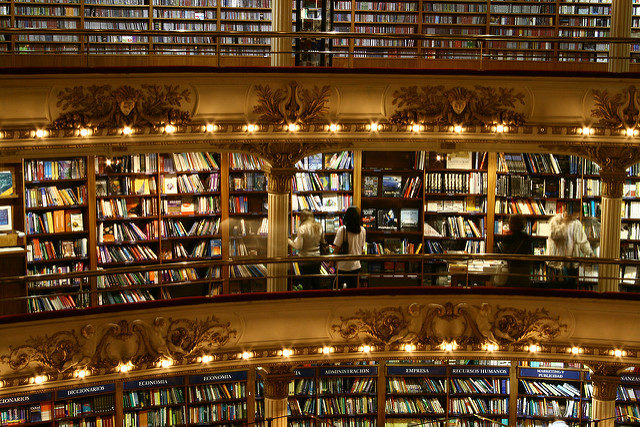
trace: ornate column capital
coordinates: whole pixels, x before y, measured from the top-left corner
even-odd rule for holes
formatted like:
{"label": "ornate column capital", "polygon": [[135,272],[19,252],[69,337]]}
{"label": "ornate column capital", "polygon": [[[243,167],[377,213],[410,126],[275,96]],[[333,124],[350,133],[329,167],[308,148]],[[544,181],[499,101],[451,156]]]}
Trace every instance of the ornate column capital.
{"label": "ornate column capital", "polygon": [[289,364],[281,364],[257,369],[262,378],[264,386],[264,397],[267,399],[279,400],[288,398],[289,392],[289,384],[294,378],[293,366]]}
{"label": "ornate column capital", "polygon": [[617,390],[621,380],[619,372],[625,368],[623,365],[618,364],[596,363],[590,363],[586,365],[592,370],[591,379],[594,387],[593,392],[593,398],[602,401],[615,401]]}
{"label": "ornate column capital", "polygon": [[602,189],[601,193],[603,197],[614,198],[621,198],[623,193],[623,189],[624,183],[627,177],[626,169],[618,170],[609,170],[601,169],[600,173],[600,177],[602,182]]}
{"label": "ornate column capital", "polygon": [[266,174],[267,176],[267,192],[275,194],[287,194],[291,191],[292,185],[292,178],[295,176],[296,170],[295,168],[267,168]]}

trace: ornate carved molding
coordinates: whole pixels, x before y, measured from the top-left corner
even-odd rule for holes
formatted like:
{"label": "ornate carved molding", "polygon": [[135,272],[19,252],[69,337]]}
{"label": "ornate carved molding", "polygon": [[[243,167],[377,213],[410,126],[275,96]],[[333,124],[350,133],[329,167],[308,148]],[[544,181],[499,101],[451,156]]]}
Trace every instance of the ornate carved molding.
{"label": "ornate carved molding", "polygon": [[330,86],[315,86],[311,89],[302,88],[297,81],[291,81],[287,87],[273,90],[269,85],[259,85],[255,86],[258,98],[258,103],[253,109],[253,114],[259,114],[259,123],[280,124],[296,123],[305,124],[322,121],[328,109],[327,105],[330,95]]}
{"label": "ornate carved molding", "polygon": [[155,318],[151,323],[141,320],[123,320],[117,323],[106,323],[95,327],[89,323],[78,330],[74,329],[36,336],[28,337],[23,344],[9,347],[10,352],[0,356],[0,361],[15,371],[42,370],[46,372],[59,373],[78,368],[101,369],[112,369],[121,362],[130,361],[137,366],[153,364],[162,358],[170,358],[178,362],[224,346],[237,335],[237,331],[231,328],[230,322],[222,322],[213,315],[202,320],[181,318],[177,319],[160,317]]}
{"label": "ornate carved molding", "polygon": [[463,87],[455,87],[447,89],[443,86],[404,87],[394,92],[392,104],[396,106],[396,110],[390,118],[390,122],[397,124],[409,124],[416,123],[428,125],[483,125],[498,124],[521,125],[525,123],[524,113],[514,111],[517,104],[524,105],[524,92],[514,93],[514,89],[498,88],[476,85],[473,90]]}
{"label": "ornate carved molding", "polygon": [[191,113],[180,109],[182,102],[190,102],[190,89],[181,90],[178,85],[144,85],[138,88],[125,85],[113,89],[110,85],[84,87],[80,86],[65,89],[59,92],[57,105],[63,112],[50,126],[55,129],[85,128],[110,128],[128,126],[158,126],[164,124],[185,124],[191,121]]}
{"label": "ornate carved molding", "polygon": [[619,373],[626,367],[621,364],[617,364],[590,362],[586,362],[587,366],[592,370],[591,379],[594,387],[593,392],[593,398],[602,401],[615,401],[617,390],[621,380]]}
{"label": "ornate carved molding", "polygon": [[605,89],[602,90],[594,89],[592,91],[595,107],[590,111],[593,118],[599,119],[597,123],[602,126],[610,128],[636,128],[640,123],[640,94],[635,86],[630,86],[620,93],[612,95]]}
{"label": "ornate carved molding", "polygon": [[268,399],[278,400],[287,399],[289,395],[289,384],[294,378],[293,366],[289,364],[280,364],[258,369],[258,371],[263,380],[264,388],[264,397]]}
{"label": "ornate carved molding", "polygon": [[291,191],[292,185],[292,178],[294,177],[297,170],[292,168],[270,168],[267,173],[267,190],[269,193],[282,194],[287,194]]}
{"label": "ornate carved molding", "polygon": [[545,309],[540,308],[533,310],[497,306],[493,307],[487,303],[472,305],[465,303],[456,304],[449,302],[445,304],[424,304],[413,303],[408,306],[388,307],[370,310],[366,309],[357,310],[354,315],[340,318],[332,324],[331,329],[334,334],[347,341],[372,341],[387,344],[399,342],[411,342],[429,344],[439,344],[443,341],[455,340],[458,344],[475,344],[489,341],[502,344],[527,342],[531,341],[544,342],[554,341],[568,330],[568,325],[562,322],[559,316],[553,316]]}
{"label": "ornate carved molding", "polygon": [[252,152],[261,157],[269,163],[270,167],[280,169],[293,169],[298,161],[307,156],[327,149],[336,144],[330,144],[319,142],[278,141],[280,142],[271,142],[255,144],[251,144],[245,147],[247,150]]}

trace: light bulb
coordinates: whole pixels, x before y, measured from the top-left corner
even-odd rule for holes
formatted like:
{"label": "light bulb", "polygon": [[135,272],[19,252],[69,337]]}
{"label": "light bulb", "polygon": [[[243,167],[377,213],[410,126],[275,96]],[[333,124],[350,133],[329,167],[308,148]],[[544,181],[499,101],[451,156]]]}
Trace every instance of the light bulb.
{"label": "light bulb", "polygon": [[414,124],[411,126],[411,130],[414,132],[420,132],[422,130],[422,126],[418,124]]}
{"label": "light bulb", "polygon": [[380,129],[380,125],[377,123],[372,123],[368,126],[370,131],[376,132]]}
{"label": "light bulb", "polygon": [[40,138],[44,138],[46,135],[47,137],[47,131],[42,129],[37,129],[35,132],[35,137]]}
{"label": "light bulb", "polygon": [[299,125],[294,123],[290,123],[289,125],[288,123],[288,130],[291,132],[295,132],[299,130]]}
{"label": "light bulb", "polygon": [[249,132],[251,133],[256,131],[257,130],[257,126],[253,124],[248,124],[246,127],[247,132]]}
{"label": "light bulb", "polygon": [[333,124],[333,123],[329,125],[329,131],[332,132],[337,132],[339,129],[339,125],[337,124]]}
{"label": "light bulb", "polygon": [[370,353],[372,349],[372,347],[368,345],[364,345],[360,347],[361,352],[366,353]]}
{"label": "light bulb", "polygon": [[205,127],[205,131],[210,133],[213,132],[217,131],[218,128],[217,125],[213,124],[207,124]]}
{"label": "light bulb", "polygon": [[82,128],[79,130],[79,136],[84,137],[86,137],[90,135],[91,133],[90,129]]}
{"label": "light bulb", "polygon": [[245,360],[250,359],[252,357],[252,353],[250,352],[244,352],[240,354],[240,357]]}
{"label": "light bulb", "polygon": [[169,124],[164,127],[164,132],[169,134],[173,133],[178,129],[173,125]]}
{"label": "light bulb", "polygon": [[463,131],[463,127],[459,125],[455,125],[457,126],[454,126],[453,131],[456,133],[462,133]]}
{"label": "light bulb", "polygon": [[133,129],[131,127],[127,126],[125,126],[122,130],[122,134],[125,135],[129,135],[133,134]]}

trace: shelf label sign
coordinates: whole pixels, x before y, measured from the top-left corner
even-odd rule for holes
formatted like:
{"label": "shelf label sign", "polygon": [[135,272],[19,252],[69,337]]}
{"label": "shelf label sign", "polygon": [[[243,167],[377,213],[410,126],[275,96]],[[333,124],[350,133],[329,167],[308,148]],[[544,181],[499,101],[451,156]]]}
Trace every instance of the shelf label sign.
{"label": "shelf label sign", "polygon": [[436,376],[442,376],[446,375],[446,366],[387,366],[387,375],[394,376],[425,376],[429,375]]}
{"label": "shelf label sign", "polygon": [[481,367],[452,367],[451,371],[452,375],[468,375],[491,376],[509,376],[509,367],[499,367],[483,366]]}
{"label": "shelf label sign", "polygon": [[215,373],[206,374],[198,375],[193,375],[189,377],[189,384],[200,384],[217,382],[240,381],[247,380],[247,371],[231,371],[233,372]]}
{"label": "shelf label sign", "polygon": [[51,400],[52,396],[50,392],[45,393],[40,393],[22,396],[18,396],[10,397],[0,398],[0,407],[5,406],[18,406],[20,405]]}
{"label": "shelf label sign", "polygon": [[315,376],[315,368],[299,368],[301,369],[296,369],[295,368],[294,373],[296,377],[304,377],[306,378]]}
{"label": "shelf label sign", "polygon": [[57,390],[57,399],[64,399],[94,394],[104,393],[111,392],[115,392],[115,384],[111,383],[109,384],[102,384],[93,386],[62,390]]}
{"label": "shelf label sign", "polygon": [[621,382],[624,383],[640,383],[640,375],[621,375]]}
{"label": "shelf label sign", "polygon": [[320,376],[372,376],[377,375],[378,370],[376,366],[368,366],[366,367],[329,367],[321,368]]}
{"label": "shelf label sign", "polygon": [[128,381],[124,383],[124,390],[136,389],[147,388],[164,387],[182,385],[184,384],[184,377],[170,377],[168,378],[158,378],[141,380],[133,381]]}
{"label": "shelf label sign", "polygon": [[520,376],[523,377],[546,378],[551,379],[563,379],[580,380],[580,371],[575,371],[556,369],[548,369],[526,368],[520,368]]}

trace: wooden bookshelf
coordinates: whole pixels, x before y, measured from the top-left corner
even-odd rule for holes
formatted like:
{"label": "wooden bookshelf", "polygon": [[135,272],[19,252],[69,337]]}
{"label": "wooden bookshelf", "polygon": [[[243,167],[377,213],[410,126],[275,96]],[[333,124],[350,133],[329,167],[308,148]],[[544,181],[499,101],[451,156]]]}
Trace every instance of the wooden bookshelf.
{"label": "wooden bookshelf", "polygon": [[189,425],[209,425],[222,424],[230,426],[237,425],[246,425],[248,420],[247,397],[247,371],[236,371],[234,372],[220,373],[205,375],[194,375],[189,377],[189,383],[187,407]]}
{"label": "wooden bookshelf", "polygon": [[377,386],[378,366],[372,365],[361,366],[357,365],[349,366],[339,365],[334,366],[323,366],[319,367],[318,391],[318,417],[339,424],[356,422],[360,425],[375,425],[378,411],[377,401],[378,401]]}
{"label": "wooden bookshelf", "polygon": [[167,377],[123,382],[123,413],[124,425],[135,427],[141,427],[149,425],[156,425],[177,426],[186,424],[185,377]]}
{"label": "wooden bookshelf", "polygon": [[60,390],[56,391],[53,407],[53,418],[56,422],[56,426],[89,425],[101,425],[105,427],[115,427],[116,401],[115,397],[116,387],[115,383],[107,383],[94,386]]}

